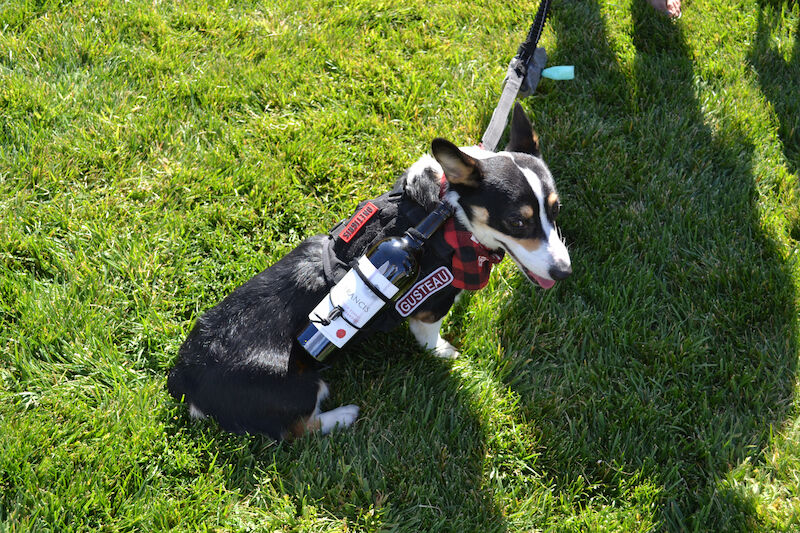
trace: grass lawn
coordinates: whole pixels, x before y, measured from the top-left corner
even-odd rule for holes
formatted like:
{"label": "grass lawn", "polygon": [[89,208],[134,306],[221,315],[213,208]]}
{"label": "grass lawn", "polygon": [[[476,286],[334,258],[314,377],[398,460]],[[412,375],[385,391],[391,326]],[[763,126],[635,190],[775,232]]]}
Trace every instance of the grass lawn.
{"label": "grass lawn", "polygon": [[526,102],[562,196],[561,226],[573,257],[574,276],[545,293],[523,279],[508,259],[495,270],[488,288],[461,300],[445,322],[446,335],[464,354],[452,363],[422,353],[405,327],[330,357],[331,406],[357,402],[362,413],[353,430],[279,445],[264,437],[227,435],[210,422],[196,422],[166,393],[165,376],[197,315],[309,236],[351,214],[358,201],[378,195],[440,135],[464,146],[478,141],[493,110],[507,63],[525,35],[539,2],[382,0],[269,2],[188,0],[183,2],[14,0],[0,3],[0,531],[696,531],[800,531],[800,408],[797,391],[800,324],[800,7],[795,0],[684,0],[684,17],[674,22],[655,14],[643,0],[557,0],[542,40],[553,64],[575,64],[574,82],[545,81]]}

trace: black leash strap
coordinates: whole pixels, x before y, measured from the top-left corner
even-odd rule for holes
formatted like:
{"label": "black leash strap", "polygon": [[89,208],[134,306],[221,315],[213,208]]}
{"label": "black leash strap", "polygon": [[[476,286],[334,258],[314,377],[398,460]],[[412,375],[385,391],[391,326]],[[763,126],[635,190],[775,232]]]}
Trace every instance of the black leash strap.
{"label": "black leash strap", "polygon": [[549,13],[550,4],[550,0],[541,0],[536,16],[529,30],[527,38],[519,47],[516,58],[519,58],[520,62],[526,66],[529,64],[534,54],[543,31],[546,19]]}

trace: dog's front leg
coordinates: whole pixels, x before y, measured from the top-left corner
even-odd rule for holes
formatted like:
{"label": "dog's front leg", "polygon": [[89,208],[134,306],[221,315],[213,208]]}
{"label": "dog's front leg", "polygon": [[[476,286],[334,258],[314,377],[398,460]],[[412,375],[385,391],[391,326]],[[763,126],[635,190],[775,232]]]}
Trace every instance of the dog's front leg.
{"label": "dog's front leg", "polygon": [[460,354],[455,347],[440,336],[440,328],[444,318],[434,322],[427,322],[422,319],[411,317],[409,319],[409,327],[412,333],[423,348],[430,350],[438,357],[452,359],[457,358]]}

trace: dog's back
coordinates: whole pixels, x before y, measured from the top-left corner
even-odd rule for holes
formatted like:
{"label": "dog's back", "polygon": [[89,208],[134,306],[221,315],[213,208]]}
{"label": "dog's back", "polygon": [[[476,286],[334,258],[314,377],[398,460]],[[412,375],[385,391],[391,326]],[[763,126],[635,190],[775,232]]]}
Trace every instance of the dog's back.
{"label": "dog's back", "polygon": [[179,362],[169,375],[167,384],[170,394],[189,403],[192,414],[197,417],[209,415],[228,431],[265,433],[275,438],[281,438],[289,425],[299,417],[309,415],[315,408],[320,379],[314,367],[309,365],[304,354],[294,342],[293,332],[299,329],[316,301],[322,298],[327,289],[321,275],[321,261],[322,237],[318,236],[307,240],[279,261],[238,288],[198,320],[179,351]]}

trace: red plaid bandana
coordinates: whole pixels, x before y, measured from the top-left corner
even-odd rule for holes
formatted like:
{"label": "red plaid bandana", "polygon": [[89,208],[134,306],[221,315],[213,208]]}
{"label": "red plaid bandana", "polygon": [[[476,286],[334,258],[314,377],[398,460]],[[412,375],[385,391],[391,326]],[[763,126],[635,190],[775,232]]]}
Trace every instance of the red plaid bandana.
{"label": "red plaid bandana", "polygon": [[493,251],[480,244],[474,237],[462,224],[451,217],[444,225],[444,239],[454,250],[451,268],[453,276],[452,286],[460,289],[473,290],[478,290],[484,287],[488,282],[492,266],[500,262],[505,254],[501,251]]}
{"label": "red plaid bandana", "polygon": [[[498,263],[504,258],[504,252],[490,250],[478,242],[462,223],[451,217],[446,222],[444,226],[444,239],[454,250],[452,261],[451,270],[454,278],[451,284],[456,288],[468,290],[478,290],[486,286],[493,265]],[[444,196],[447,189],[447,183],[443,175],[440,187],[440,197]]]}

